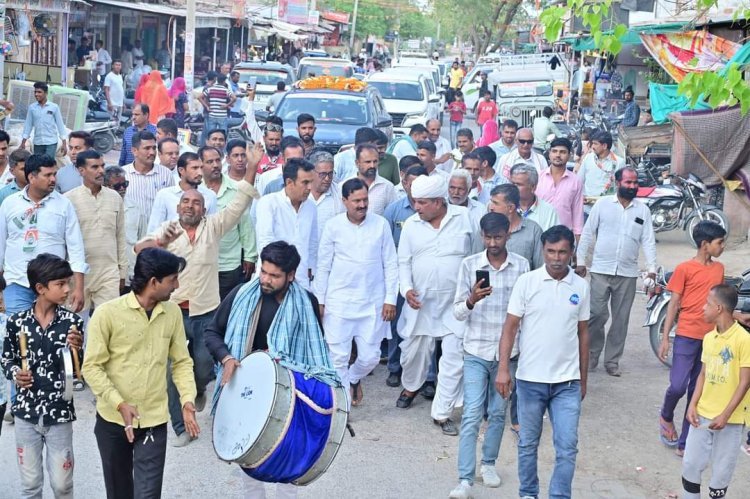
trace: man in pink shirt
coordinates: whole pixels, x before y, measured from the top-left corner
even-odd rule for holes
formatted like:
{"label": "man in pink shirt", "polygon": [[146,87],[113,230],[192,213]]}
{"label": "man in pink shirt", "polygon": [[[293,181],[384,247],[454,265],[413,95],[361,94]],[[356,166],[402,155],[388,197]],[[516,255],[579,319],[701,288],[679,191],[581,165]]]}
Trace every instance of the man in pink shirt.
{"label": "man in pink shirt", "polygon": [[549,152],[550,162],[550,167],[539,174],[539,179],[536,191],[537,196],[554,206],[558,214],[560,223],[571,229],[574,233],[577,241],[582,231],[584,222],[583,213],[583,184],[578,176],[567,170],[567,164],[572,148],[571,142],[566,138],[557,138],[552,141]]}

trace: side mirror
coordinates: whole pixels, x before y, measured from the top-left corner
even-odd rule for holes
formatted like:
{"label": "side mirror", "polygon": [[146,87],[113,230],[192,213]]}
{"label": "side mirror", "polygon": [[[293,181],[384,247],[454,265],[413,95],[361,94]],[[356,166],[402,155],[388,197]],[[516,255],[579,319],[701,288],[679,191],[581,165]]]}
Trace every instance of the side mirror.
{"label": "side mirror", "polygon": [[379,121],[376,125],[376,127],[380,128],[384,128],[392,126],[393,122],[392,119],[388,118],[389,119],[383,119]]}
{"label": "side mirror", "polygon": [[439,103],[440,101],[440,96],[436,94],[431,94],[428,98],[428,102],[431,103]]}
{"label": "side mirror", "polygon": [[441,96],[446,94],[447,93],[446,89],[442,88],[439,88],[436,93]]}
{"label": "side mirror", "polygon": [[254,114],[257,122],[266,122],[271,114],[268,111],[264,110],[256,110]]}

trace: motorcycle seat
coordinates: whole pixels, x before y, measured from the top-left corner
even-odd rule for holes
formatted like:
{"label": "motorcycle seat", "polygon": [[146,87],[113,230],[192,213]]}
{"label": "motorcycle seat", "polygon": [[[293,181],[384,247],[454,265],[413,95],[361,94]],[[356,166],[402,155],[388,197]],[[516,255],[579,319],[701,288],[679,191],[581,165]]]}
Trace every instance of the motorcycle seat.
{"label": "motorcycle seat", "polygon": [[240,117],[232,117],[228,119],[227,123],[227,127],[228,129],[233,128],[239,126],[243,123],[244,119]]}
{"label": "motorcycle seat", "polygon": [[653,186],[649,187],[639,187],[637,193],[637,197],[647,197],[651,195],[656,189],[656,186]]}

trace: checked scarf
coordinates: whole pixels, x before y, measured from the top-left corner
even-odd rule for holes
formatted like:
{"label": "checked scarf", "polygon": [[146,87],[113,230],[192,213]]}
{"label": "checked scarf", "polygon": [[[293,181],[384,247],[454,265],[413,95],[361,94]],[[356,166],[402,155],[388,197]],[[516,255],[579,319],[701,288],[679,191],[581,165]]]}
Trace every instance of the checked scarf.
{"label": "checked scarf", "polygon": [[[314,378],[330,386],[341,386],[341,381],[332,365],[327,347],[311,301],[306,292],[297,282],[292,282],[288,289],[271,325],[268,334],[268,353],[283,366],[293,371],[304,374],[306,378]],[[244,352],[251,327],[257,327],[253,320],[261,296],[260,281],[256,278],[242,287],[234,298],[227,326],[225,340],[231,354],[238,360],[251,352]],[[212,404],[214,410],[221,391],[221,384],[217,382]],[[219,366],[217,380],[221,379],[224,366]]]}

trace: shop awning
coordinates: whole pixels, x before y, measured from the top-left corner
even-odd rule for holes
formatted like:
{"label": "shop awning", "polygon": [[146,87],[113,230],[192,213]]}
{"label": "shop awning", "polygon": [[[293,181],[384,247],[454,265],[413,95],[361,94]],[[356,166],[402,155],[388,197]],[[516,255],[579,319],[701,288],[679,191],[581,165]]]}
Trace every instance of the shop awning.
{"label": "shop awning", "polygon": [[[630,28],[621,39],[622,45],[637,45],[641,44],[640,33],[654,34],[665,33],[683,30],[687,23],[681,22],[667,24],[638,26]],[[587,51],[596,50],[594,38],[590,36],[565,36],[560,41],[570,44],[575,51]],[[612,30],[604,32],[605,36],[613,34]]]}
{"label": "shop awning", "polygon": [[[92,3],[106,5],[119,8],[126,10],[132,10],[154,14],[181,17],[186,17],[187,12],[186,9],[167,6],[166,5],[145,3],[141,2],[130,2],[115,0],[86,0]],[[230,13],[196,11],[196,28],[215,28],[227,29],[231,28],[233,18]]]}

